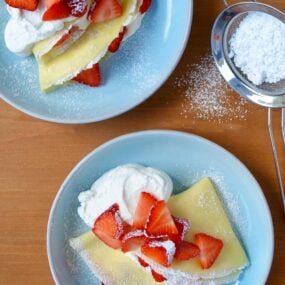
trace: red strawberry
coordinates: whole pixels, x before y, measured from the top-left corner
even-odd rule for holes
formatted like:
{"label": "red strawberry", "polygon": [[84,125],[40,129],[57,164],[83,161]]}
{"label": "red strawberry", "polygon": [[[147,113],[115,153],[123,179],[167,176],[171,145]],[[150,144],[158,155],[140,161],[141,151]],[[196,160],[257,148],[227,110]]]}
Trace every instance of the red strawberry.
{"label": "red strawberry", "polygon": [[147,241],[147,237],[145,236],[143,231],[139,230],[135,230],[135,231],[128,232],[123,238],[122,241],[122,251],[125,252],[133,251],[140,247]]}
{"label": "red strawberry", "polygon": [[147,192],[141,192],[136,209],[133,222],[133,227],[137,229],[144,229],[148,218],[149,217],[151,208],[158,202],[156,198]]}
{"label": "red strawberry", "polygon": [[173,234],[169,235],[169,239],[171,239],[176,245],[177,246],[182,242],[185,236],[185,235],[190,228],[190,224],[188,220],[186,219],[176,217],[172,216],[173,219],[176,227],[178,231],[178,234]]}
{"label": "red strawberry", "polygon": [[123,221],[120,216],[119,213],[119,208],[118,204],[114,204],[97,218],[94,224],[94,226],[92,230],[95,235],[105,243],[109,246],[115,249],[120,248],[122,243],[121,239],[124,233],[124,228]]}
{"label": "red strawberry", "polygon": [[183,241],[177,246],[176,251],[174,257],[178,260],[187,260],[195,257],[199,255],[200,252],[199,247],[192,243],[185,241]]}
{"label": "red strawberry", "polygon": [[143,0],[143,2],[140,7],[139,10],[141,14],[144,14],[150,7],[152,3],[152,0]]}
{"label": "red strawberry", "polygon": [[67,18],[68,17],[70,16],[70,9],[68,6],[66,1],[62,0],[52,0],[48,1],[46,0],[44,4],[48,7],[44,14],[43,13],[42,20],[45,21],[50,21]]}
{"label": "red strawberry", "polygon": [[178,234],[178,231],[176,227],[170,212],[165,201],[162,200],[157,202],[155,206],[151,208],[150,214],[146,227],[146,231],[147,235],[156,237],[165,235]]}
{"label": "red strawberry", "polygon": [[92,68],[85,70],[82,71],[75,77],[72,79],[80,83],[94,87],[96,87],[100,85],[101,84],[101,80],[100,69],[99,64],[95,64]]}
{"label": "red strawberry", "polygon": [[181,238],[181,240],[183,240],[185,236],[185,235],[190,228],[190,223],[187,219],[181,218],[176,217],[172,216],[173,219],[175,224],[178,231],[178,233]]}
{"label": "red strawberry", "polygon": [[169,241],[150,241],[141,246],[141,252],[146,256],[156,262],[166,267],[169,267],[172,262],[175,251],[175,245],[172,241],[168,240]]}
{"label": "red strawberry", "polygon": [[210,268],[213,264],[219,255],[223,247],[223,243],[222,240],[218,239],[203,233],[197,233],[199,234],[195,234],[195,239],[198,246],[200,250],[200,259],[201,267],[204,269]]}
{"label": "red strawberry", "polygon": [[167,280],[166,278],[158,273],[152,269],[151,268],[151,272],[153,277],[155,281],[161,283],[159,282],[163,282]]}
{"label": "red strawberry", "polygon": [[36,10],[38,6],[39,0],[5,0],[6,3],[10,6],[15,8],[27,10],[31,11],[35,11]]}
{"label": "red strawberry", "polygon": [[148,263],[143,260],[143,259],[138,256],[137,257],[139,262],[142,267],[147,267],[150,265]]}
{"label": "red strawberry", "polygon": [[70,14],[75,17],[80,17],[84,15],[87,11],[87,9],[88,5],[87,0],[67,0],[67,4],[70,9]]}
{"label": "red strawberry", "polygon": [[126,32],[127,32],[127,28],[125,27],[124,26],[122,30],[119,34],[118,37],[114,39],[111,43],[108,48],[109,52],[115,53],[120,47],[122,41]]}
{"label": "red strawberry", "polygon": [[54,46],[54,47],[58,47],[60,46],[71,38],[73,34],[77,31],[78,31],[78,27],[75,26],[73,27],[69,30],[58,40]]}
{"label": "red strawberry", "polygon": [[123,11],[120,2],[117,1],[119,0],[94,0],[91,6],[88,17],[89,20],[95,23],[103,22],[114,19],[122,15]]}

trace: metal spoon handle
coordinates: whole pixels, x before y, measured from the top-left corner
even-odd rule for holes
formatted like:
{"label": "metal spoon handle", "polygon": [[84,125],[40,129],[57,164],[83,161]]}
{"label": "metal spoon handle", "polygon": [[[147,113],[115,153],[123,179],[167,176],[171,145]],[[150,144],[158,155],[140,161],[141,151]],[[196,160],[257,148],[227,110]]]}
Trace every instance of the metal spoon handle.
{"label": "metal spoon handle", "polygon": [[[285,213],[285,196],[282,179],[279,162],[278,159],[278,155],[275,142],[272,126],[272,109],[270,108],[268,108],[268,126],[271,143],[272,149],[275,165],[278,181],[280,193],[281,195],[284,213]],[[283,136],[284,134],[284,116],[285,110],[283,107],[282,112],[282,122]]]}

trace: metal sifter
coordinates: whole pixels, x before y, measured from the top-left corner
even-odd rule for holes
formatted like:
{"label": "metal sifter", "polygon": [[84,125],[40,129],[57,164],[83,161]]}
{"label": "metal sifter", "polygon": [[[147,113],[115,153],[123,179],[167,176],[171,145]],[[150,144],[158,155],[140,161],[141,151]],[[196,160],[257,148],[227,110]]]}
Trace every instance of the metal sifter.
{"label": "metal sifter", "polygon": [[273,16],[285,23],[285,14],[271,6],[253,1],[249,2],[242,2],[228,6],[227,0],[223,0],[226,8],[218,17],[215,22],[212,30],[211,41],[212,51],[215,62],[221,73],[224,78],[235,91],[241,96],[257,104],[268,108],[268,126],[277,175],[279,187],[282,199],[284,214],[285,212],[285,195],[279,163],[272,126],[272,108],[282,108],[282,115],[281,124],[284,143],[285,145],[285,80],[283,80],[273,84],[266,83],[257,86],[250,82],[240,69],[235,66],[233,59],[229,57],[230,51],[229,41],[244,18],[251,12],[263,12]]}

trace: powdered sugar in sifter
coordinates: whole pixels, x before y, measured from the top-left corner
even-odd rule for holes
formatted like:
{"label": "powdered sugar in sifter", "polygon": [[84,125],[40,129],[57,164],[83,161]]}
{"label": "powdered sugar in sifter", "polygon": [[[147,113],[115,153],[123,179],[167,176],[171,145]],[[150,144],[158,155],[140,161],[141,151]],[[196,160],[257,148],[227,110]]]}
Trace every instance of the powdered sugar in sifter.
{"label": "powdered sugar in sifter", "polygon": [[281,195],[282,199],[284,212],[285,212],[285,196],[281,173],[272,127],[272,108],[282,108],[282,115],[281,124],[284,143],[285,145],[285,80],[282,80],[277,83],[272,84],[266,83],[257,86],[250,82],[240,69],[236,67],[230,55],[230,50],[229,41],[239,26],[242,20],[251,12],[263,12],[275,17],[285,23],[285,14],[271,6],[253,1],[249,2],[243,2],[231,5],[228,5],[227,1],[223,0],[227,7],[218,17],[215,22],[212,30],[211,41],[212,51],[215,62],[222,75],[232,88],[240,95],[257,104],[268,108],[268,126],[277,175]]}

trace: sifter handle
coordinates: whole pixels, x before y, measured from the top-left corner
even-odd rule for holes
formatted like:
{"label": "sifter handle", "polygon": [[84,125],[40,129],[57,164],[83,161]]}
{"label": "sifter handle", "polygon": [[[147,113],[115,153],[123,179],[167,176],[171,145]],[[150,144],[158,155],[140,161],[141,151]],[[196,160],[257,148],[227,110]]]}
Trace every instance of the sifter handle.
{"label": "sifter handle", "polygon": [[[268,110],[268,126],[270,138],[272,149],[274,160],[277,176],[279,188],[282,200],[283,208],[285,214],[285,196],[282,179],[280,167],[278,159],[278,153],[277,153],[275,141],[273,132],[272,127],[272,110],[270,107]],[[285,108],[283,108],[282,111],[282,123],[283,137],[284,135],[284,128],[285,112]]]}
{"label": "sifter handle", "polygon": [[282,108],[282,131],[284,143],[285,145],[285,108]]}
{"label": "sifter handle", "polygon": [[[227,0],[223,0],[224,5],[227,7],[229,6],[228,1]],[[252,2],[256,2],[256,0],[249,0]]]}

